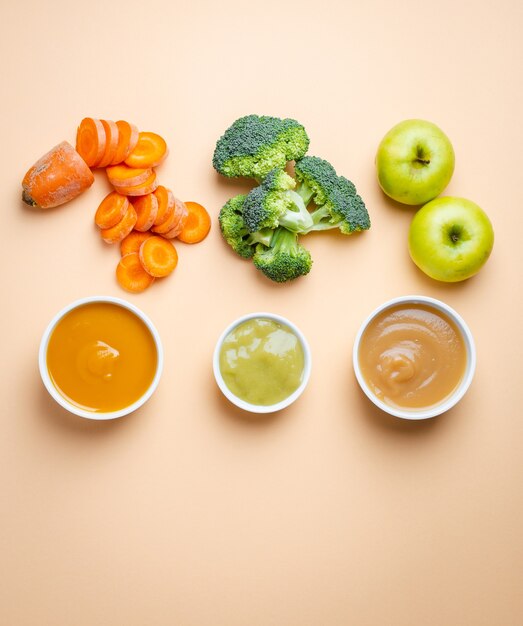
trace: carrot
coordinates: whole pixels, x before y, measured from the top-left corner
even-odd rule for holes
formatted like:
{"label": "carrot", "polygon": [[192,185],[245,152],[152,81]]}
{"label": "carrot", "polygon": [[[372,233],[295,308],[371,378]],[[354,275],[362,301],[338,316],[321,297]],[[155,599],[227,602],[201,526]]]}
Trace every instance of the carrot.
{"label": "carrot", "polygon": [[101,230],[101,238],[107,243],[116,243],[120,242],[132,231],[137,219],[137,215],[135,209],[129,201],[127,211],[122,219],[113,227]]}
{"label": "carrot", "polygon": [[121,164],[113,165],[106,168],[106,173],[110,183],[115,187],[127,187],[139,185],[143,183],[151,176],[153,172],[152,168],[132,168],[122,163]]}
{"label": "carrot", "polygon": [[166,157],[168,153],[167,145],[164,139],[158,134],[150,132],[140,132],[138,141],[132,152],[125,160],[126,164],[132,167],[155,167],[161,163]]}
{"label": "carrot", "polygon": [[170,274],[175,268],[178,262],[178,254],[173,244],[162,237],[156,236],[151,236],[142,243],[140,247],[139,254],[140,261],[146,272],[155,277],[164,277]]}
{"label": "carrot", "polygon": [[135,230],[143,232],[147,231],[153,226],[158,210],[158,201],[153,192],[142,196],[131,197],[131,201],[137,213],[137,221],[134,227]]}
{"label": "carrot", "polygon": [[106,196],[99,205],[94,218],[95,223],[99,228],[104,229],[111,228],[121,221],[127,211],[129,203],[128,198],[113,191]]}
{"label": "carrot", "polygon": [[68,142],[63,141],[40,158],[26,173],[22,181],[23,194],[22,199],[28,205],[45,209],[61,205],[75,198],[91,186],[94,181],[94,177],[89,167],[77,151]]}
{"label": "carrot", "polygon": [[120,246],[120,251],[122,256],[134,252],[138,253],[141,245],[145,240],[153,235],[148,232],[140,232],[134,229],[121,241]]}
{"label": "carrot", "polygon": [[156,175],[153,169],[152,173],[147,180],[142,183],[138,185],[132,186],[119,186],[114,189],[119,193],[123,195],[130,196],[139,196],[148,194],[154,192],[158,186],[158,181]]}
{"label": "carrot", "polygon": [[135,125],[123,120],[116,121],[119,133],[118,136],[118,144],[116,152],[112,162],[113,165],[121,163],[128,157],[138,142],[139,132]]}
{"label": "carrot", "polygon": [[106,138],[104,126],[100,120],[88,117],[83,119],[77,129],[76,140],[76,149],[85,161],[89,167],[96,167],[104,153],[106,145]]}
{"label": "carrot", "polygon": [[166,222],[171,216],[174,211],[174,195],[171,190],[160,184],[154,192],[154,194],[158,202],[158,210],[156,218],[154,222],[154,226],[158,226]]}
{"label": "carrot", "polygon": [[195,202],[184,202],[188,210],[188,215],[186,221],[182,230],[178,236],[179,240],[185,243],[197,243],[203,240],[209,233],[211,226],[211,220],[209,214],[203,206]]}
{"label": "carrot", "polygon": [[115,156],[118,145],[119,132],[118,127],[114,121],[100,120],[104,128],[107,139],[105,149],[102,157],[97,166],[98,167],[102,168],[110,165]]}
{"label": "carrot", "polygon": [[186,204],[177,198],[175,198],[175,214],[177,218],[172,228],[168,231],[162,234],[166,239],[173,239],[177,237],[183,229],[188,215],[188,210]]}
{"label": "carrot", "polygon": [[125,289],[130,292],[137,293],[142,292],[154,282],[155,278],[145,271],[141,263],[137,252],[132,252],[122,257],[116,268],[116,275],[118,283]]}

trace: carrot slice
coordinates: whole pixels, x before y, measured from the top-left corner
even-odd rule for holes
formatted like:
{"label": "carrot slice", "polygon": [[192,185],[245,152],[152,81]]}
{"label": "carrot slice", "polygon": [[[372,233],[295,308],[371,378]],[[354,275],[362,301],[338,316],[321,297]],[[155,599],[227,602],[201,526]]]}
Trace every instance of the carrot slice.
{"label": "carrot slice", "polygon": [[118,144],[116,152],[112,162],[112,165],[122,163],[127,158],[137,144],[139,135],[138,129],[135,125],[123,120],[116,121],[119,133],[118,136]]}
{"label": "carrot slice", "polygon": [[114,189],[119,193],[123,195],[132,196],[139,196],[148,194],[154,192],[158,186],[158,181],[154,169],[151,175],[144,183],[134,186],[119,186]]}
{"label": "carrot slice", "polygon": [[164,277],[170,274],[175,268],[178,262],[178,254],[173,244],[162,237],[156,236],[151,236],[142,243],[140,247],[139,254],[140,261],[146,272],[155,277]]}
{"label": "carrot slice", "polygon": [[174,195],[171,190],[160,184],[154,192],[154,194],[158,202],[158,210],[156,218],[154,222],[154,226],[158,226],[166,222],[174,211]]}
{"label": "carrot slice", "polygon": [[129,201],[127,211],[122,219],[114,227],[100,230],[102,239],[107,243],[116,243],[120,242],[132,231],[137,219],[136,211],[131,203]]}
{"label": "carrot slice", "polygon": [[143,196],[130,197],[137,214],[137,221],[134,227],[135,230],[143,232],[147,231],[153,226],[158,210],[158,201],[154,193],[150,193]]}
{"label": "carrot slice", "polygon": [[104,198],[96,211],[94,220],[96,225],[102,229],[106,229],[111,228],[120,222],[127,212],[129,203],[128,198],[113,191]]}
{"label": "carrot slice", "polygon": [[104,126],[100,120],[88,117],[83,119],[77,129],[76,140],[76,149],[85,161],[89,167],[96,167],[104,153],[106,145],[106,138]]}
{"label": "carrot slice", "polygon": [[187,207],[184,202],[175,197],[175,214],[177,217],[173,226],[169,231],[162,234],[166,239],[172,239],[177,237],[183,229],[188,215],[188,211]]}
{"label": "carrot slice", "polygon": [[106,173],[110,183],[116,187],[129,187],[139,185],[145,182],[151,176],[153,172],[152,168],[132,168],[122,163],[121,164],[113,165],[106,168]]}
{"label": "carrot slice", "polygon": [[153,235],[148,232],[140,232],[134,229],[121,241],[120,246],[120,251],[122,256],[134,252],[138,253],[141,245],[145,240]]}
{"label": "carrot slice", "polygon": [[22,199],[28,205],[45,209],[61,205],[75,198],[92,185],[95,180],[92,172],[82,157],[68,142],[64,141],[53,148],[39,159],[26,173],[22,181],[23,194]]}
{"label": "carrot slice", "polygon": [[161,163],[166,157],[168,153],[168,148],[164,139],[158,134],[150,132],[140,132],[138,141],[132,152],[125,160],[126,164],[132,167],[155,167]]}
{"label": "carrot slice", "polygon": [[203,240],[209,233],[211,226],[211,220],[209,214],[203,206],[195,202],[184,202],[188,210],[188,215],[183,228],[178,237],[179,240],[185,243],[197,243]]}
{"label": "carrot slice", "polygon": [[97,166],[101,168],[109,165],[114,158],[117,149],[119,132],[118,127],[114,121],[100,120],[104,128],[107,139],[105,149],[102,157]]}
{"label": "carrot slice", "polygon": [[118,283],[129,292],[136,293],[142,292],[154,282],[155,278],[145,271],[141,263],[137,252],[132,252],[122,257],[116,268],[116,275]]}

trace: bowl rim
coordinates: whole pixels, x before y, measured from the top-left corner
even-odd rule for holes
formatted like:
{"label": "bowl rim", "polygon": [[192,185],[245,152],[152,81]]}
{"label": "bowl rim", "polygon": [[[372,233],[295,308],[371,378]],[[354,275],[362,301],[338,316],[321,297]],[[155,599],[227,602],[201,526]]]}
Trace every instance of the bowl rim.
{"label": "bowl rim", "polygon": [[[454,309],[444,302],[432,297],[420,295],[407,295],[390,299],[375,308],[363,321],[356,335],[353,346],[353,369],[359,385],[367,397],[381,410],[395,417],[410,420],[422,420],[434,417],[448,411],[460,401],[470,386],[476,369],[476,352],[475,343],[471,332],[465,321]],[[459,384],[453,392],[441,402],[423,409],[406,409],[390,406],[375,396],[363,377],[359,363],[359,349],[362,337],[369,324],[377,315],[390,308],[404,303],[417,304],[425,304],[446,314],[456,325],[462,336],[465,346],[467,355],[465,372]]]}
{"label": "bowl rim", "polygon": [[[163,347],[159,333],[151,320],[143,311],[133,304],[121,298],[110,296],[95,295],[78,299],[65,306],[55,314],[45,329],[40,342],[38,357],[40,375],[45,387],[53,399],[69,412],[83,418],[99,421],[105,421],[120,418],[133,412],[139,408],[152,396],[158,385],[163,371],[164,357]],[[58,390],[53,383],[49,374],[47,366],[47,350],[50,338],[58,323],[71,311],[87,304],[98,302],[113,304],[129,310],[137,316],[146,326],[153,338],[157,353],[157,364],[154,378],[145,393],[132,404],[116,411],[102,412],[91,412],[76,406],[67,400]]]}
{"label": "bowl rim", "polygon": [[[312,367],[312,361],[310,347],[302,331],[289,319],[281,315],[264,311],[260,311],[243,315],[237,318],[226,327],[220,335],[215,345],[213,356],[213,370],[216,383],[223,394],[231,403],[248,412],[263,414],[277,412],[291,405],[304,391],[309,381]],[[219,359],[221,346],[229,333],[242,323],[255,318],[272,320],[288,327],[297,337],[302,347],[304,355],[304,366],[302,380],[298,388],[286,398],[277,403],[270,405],[257,405],[244,401],[233,393],[226,385],[220,370]]]}

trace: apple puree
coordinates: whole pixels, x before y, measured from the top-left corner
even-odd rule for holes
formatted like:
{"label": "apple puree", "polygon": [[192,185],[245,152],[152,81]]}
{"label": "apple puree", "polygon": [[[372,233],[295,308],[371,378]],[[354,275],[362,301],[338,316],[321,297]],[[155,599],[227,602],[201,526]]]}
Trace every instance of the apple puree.
{"label": "apple puree", "polygon": [[382,312],[368,325],[362,337],[359,350],[359,361],[362,374],[370,388],[380,400],[392,406],[415,409],[433,406],[445,400],[459,384],[464,374],[466,365],[466,348],[460,332],[453,322],[442,312],[424,304],[394,306]]}

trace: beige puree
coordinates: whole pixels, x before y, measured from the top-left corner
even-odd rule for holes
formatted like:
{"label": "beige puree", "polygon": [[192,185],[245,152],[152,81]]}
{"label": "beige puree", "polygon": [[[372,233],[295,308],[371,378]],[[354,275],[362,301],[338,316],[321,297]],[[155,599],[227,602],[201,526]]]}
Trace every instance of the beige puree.
{"label": "beige puree", "polygon": [[429,407],[439,403],[449,396],[461,381],[466,367],[466,349],[461,334],[453,322],[443,313],[429,306],[420,304],[416,305],[397,305],[384,311],[371,322],[362,337],[359,353],[359,361],[363,376],[371,389],[378,398],[390,405],[405,408],[420,408]]}

